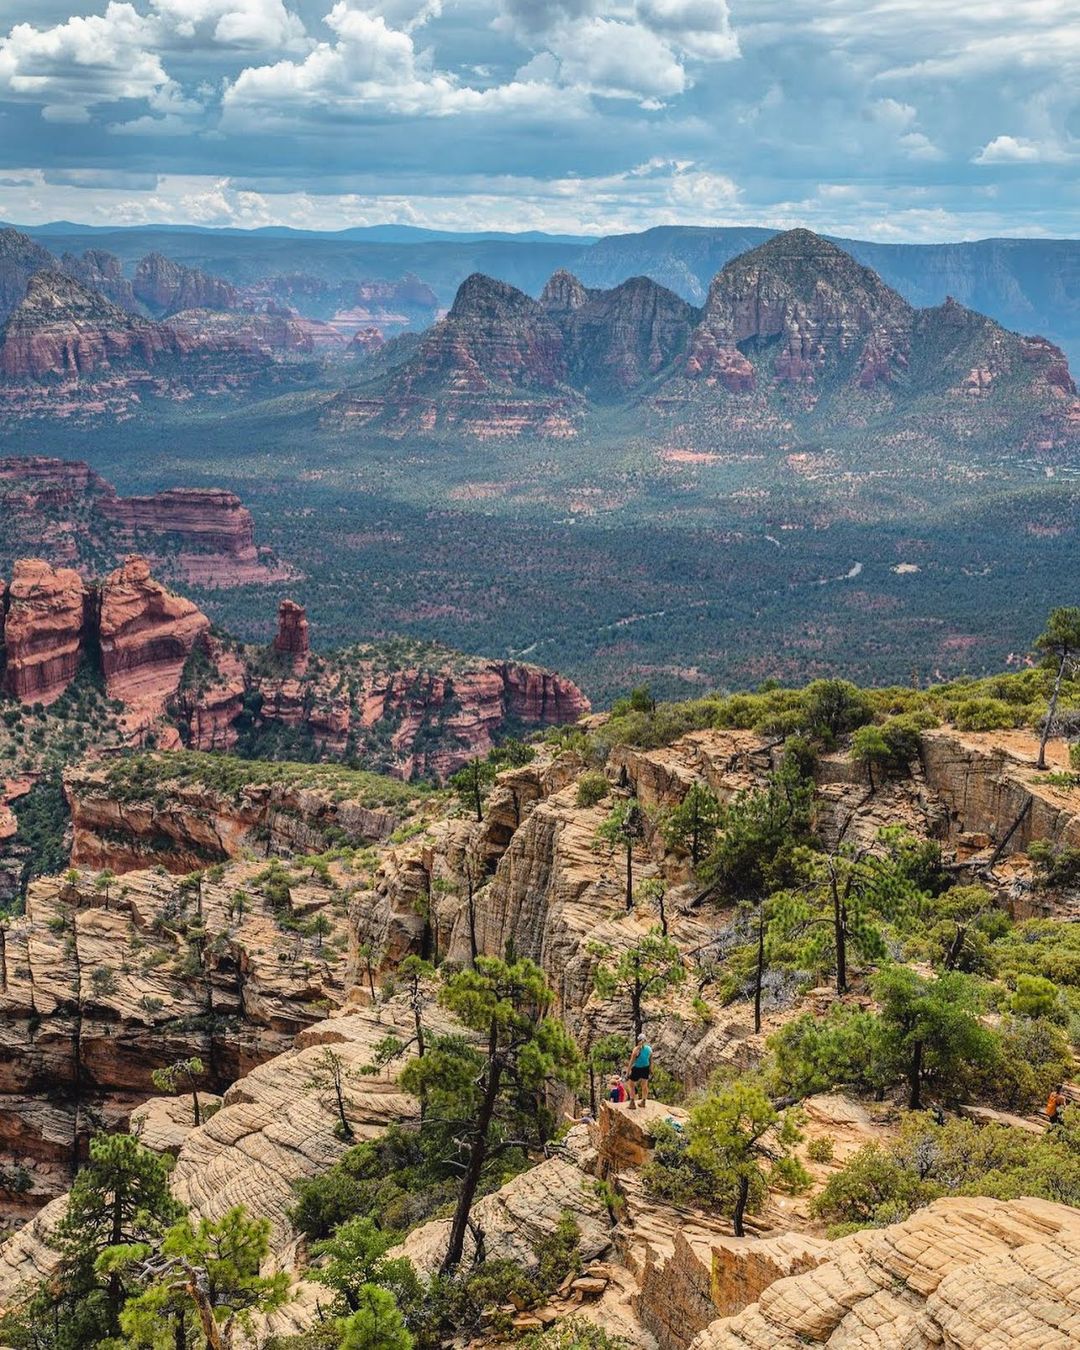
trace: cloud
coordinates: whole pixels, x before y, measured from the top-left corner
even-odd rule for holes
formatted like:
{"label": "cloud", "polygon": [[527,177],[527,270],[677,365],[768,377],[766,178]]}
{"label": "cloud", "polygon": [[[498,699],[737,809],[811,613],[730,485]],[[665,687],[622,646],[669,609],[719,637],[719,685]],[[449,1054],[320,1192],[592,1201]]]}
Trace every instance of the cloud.
{"label": "cloud", "polygon": [[112,188],[130,191],[144,191],[157,190],[159,176],[155,173],[144,173],[114,169],[46,169],[42,175],[42,181],[51,186],[65,186],[79,188]]}
{"label": "cloud", "polygon": [[150,0],[151,8],[164,19],[178,36],[189,39],[197,36],[202,29],[209,30],[215,43],[251,49],[283,49],[304,44],[307,36],[303,21],[280,0]]}
{"label": "cloud", "polygon": [[1063,163],[1072,156],[1061,144],[1041,143],[1027,138],[1008,135],[999,135],[983,147],[973,160],[975,164],[985,165],[1008,164],[1044,164]]}
{"label": "cloud", "polygon": [[[417,53],[411,33],[391,27],[382,15],[351,7],[345,0],[337,0],[324,22],[337,35],[334,42],[320,42],[302,61],[284,60],[268,66],[244,68],[226,90],[223,99],[225,117],[249,131],[270,130],[286,116],[332,115],[334,120],[366,119],[377,120],[389,117],[441,117],[466,113],[551,116],[554,92],[540,80],[523,78],[481,89],[462,84],[452,75],[432,69],[428,56]],[[565,101],[556,109],[564,115],[574,110]]]}
{"label": "cloud", "polygon": [[681,94],[687,88],[687,73],[669,42],[641,24],[594,17],[565,25],[546,35],[545,42],[557,65],[557,76],[560,84],[611,97],[661,100]]}
{"label": "cloud", "polygon": [[15,25],[7,37],[0,40],[0,92],[12,99],[39,103],[47,120],[55,122],[88,122],[91,108],[101,103],[127,99],[154,99],[173,85],[154,48],[156,23],[139,14],[131,4],[111,0],[103,14],[72,18],[51,28],[38,29],[27,23]]}

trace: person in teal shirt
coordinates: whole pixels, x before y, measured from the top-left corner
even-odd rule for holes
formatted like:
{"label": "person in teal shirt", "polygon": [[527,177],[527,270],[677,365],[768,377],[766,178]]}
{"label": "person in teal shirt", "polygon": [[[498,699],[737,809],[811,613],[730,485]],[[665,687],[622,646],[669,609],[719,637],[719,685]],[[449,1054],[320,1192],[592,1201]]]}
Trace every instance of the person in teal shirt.
{"label": "person in teal shirt", "polygon": [[648,1087],[651,1068],[652,1048],[641,1035],[638,1040],[633,1052],[628,1069],[631,1096],[630,1109],[636,1109],[639,1105],[644,1108],[648,1098]]}

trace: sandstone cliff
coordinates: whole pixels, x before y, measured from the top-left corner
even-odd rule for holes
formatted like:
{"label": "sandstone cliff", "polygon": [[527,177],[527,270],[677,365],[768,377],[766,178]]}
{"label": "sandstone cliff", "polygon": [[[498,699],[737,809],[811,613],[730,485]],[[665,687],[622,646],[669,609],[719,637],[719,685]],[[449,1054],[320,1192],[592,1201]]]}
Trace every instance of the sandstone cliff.
{"label": "sandstone cliff", "polygon": [[[337,887],[313,883],[305,871],[292,874],[288,910],[284,914],[263,895],[257,866],[241,863],[190,886],[158,872],[131,872],[120,882],[82,872],[32,883],[23,916],[6,923],[0,945],[4,978],[0,994],[0,1175],[25,1168],[29,1186],[0,1193],[0,1211],[10,1215],[36,1208],[65,1185],[73,1162],[100,1121],[120,1127],[138,1103],[155,1092],[150,1071],[174,1060],[197,1056],[207,1068],[199,1087],[214,1092],[289,1045],[294,1034],[345,997],[344,912]],[[283,919],[300,916],[306,923],[321,913],[326,930],[311,938],[282,927]]]}
{"label": "sandstone cliff", "polygon": [[0,609],[3,613],[3,688],[21,702],[51,703],[63,692],[74,677],[80,661],[86,632],[89,594],[79,575],[68,568],[54,570],[42,561],[24,560],[17,562],[6,595],[0,592]]}
{"label": "sandstone cliff", "polygon": [[72,856],[74,863],[121,873],[154,865],[179,874],[235,857],[323,853],[336,841],[354,846],[386,839],[404,819],[423,804],[423,795],[394,785],[395,798],[379,793],[379,781],[330,766],[280,766],[240,762],[234,775],[235,787],[222,784],[212,756],[167,753],[84,763],[66,770],[64,784],[72,816]]}

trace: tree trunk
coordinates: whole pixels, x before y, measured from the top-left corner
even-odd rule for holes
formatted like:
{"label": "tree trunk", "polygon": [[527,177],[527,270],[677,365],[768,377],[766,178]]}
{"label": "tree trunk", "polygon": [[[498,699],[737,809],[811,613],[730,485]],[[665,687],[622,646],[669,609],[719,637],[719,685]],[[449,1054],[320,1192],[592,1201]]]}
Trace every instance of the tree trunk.
{"label": "tree trunk", "polygon": [[174,1329],[174,1350],[187,1350],[186,1323],[186,1315],[182,1308],[176,1315]]}
{"label": "tree trunk", "polygon": [[913,1047],[912,1056],[909,1068],[909,1110],[921,1110],[921,1079],[923,1055],[923,1041],[917,1041]]}
{"label": "tree trunk", "polygon": [[847,990],[846,965],[846,938],[843,908],[835,872],[830,866],[830,880],[833,904],[834,938],[836,950],[836,982],[838,994],[845,994]]}
{"label": "tree trunk", "polygon": [[1046,748],[1055,715],[1059,696],[1060,688],[1069,654],[1066,648],[1062,654],[1051,697],[1041,737],[1038,759],[1036,767],[1041,770],[1046,769]]}
{"label": "tree trunk", "polygon": [[741,1176],[739,1180],[739,1186],[733,1218],[734,1233],[738,1237],[745,1236],[743,1221],[749,1195],[749,1177]]}
{"label": "tree trunk", "polygon": [[450,1274],[461,1261],[475,1192],[479,1184],[488,1146],[488,1134],[498,1099],[502,1067],[498,1063],[498,1027],[493,1021],[489,1035],[488,1076],[483,1099],[478,1113],[470,1156],[452,1223],[448,1248],[440,1270],[443,1275]]}
{"label": "tree trunk", "polygon": [[595,1121],[598,1114],[595,1067],[591,1059],[588,1063],[589,1096],[590,1102],[590,1109]]}
{"label": "tree trunk", "polygon": [[626,909],[627,913],[631,913],[633,906],[632,850],[632,843],[627,840],[626,849]]}
{"label": "tree trunk", "polygon": [[635,987],[631,992],[631,1009],[635,1040],[640,1039],[643,1029],[642,994],[640,987]]}
{"label": "tree trunk", "polygon": [[343,1139],[348,1142],[353,1139],[354,1133],[346,1115],[344,1096],[338,1070],[334,1077],[334,1084],[337,1106]]}
{"label": "tree trunk", "polygon": [[665,894],[663,890],[658,891],[658,906],[661,930],[664,937],[668,936],[668,926],[666,916]]}
{"label": "tree trunk", "polygon": [[759,1034],[761,1029],[761,1012],[762,990],[765,956],[765,941],[764,902],[762,899],[759,903],[758,943],[754,993],[754,1028],[755,1034]]}
{"label": "tree trunk", "polygon": [[476,931],[474,893],[471,869],[466,875],[470,950],[472,967],[475,967],[478,954]]}
{"label": "tree trunk", "polygon": [[967,927],[957,924],[957,929],[945,959],[944,966],[944,971],[951,971],[955,968],[964,948],[966,936]]}
{"label": "tree trunk", "polygon": [[227,1350],[228,1342],[223,1338],[221,1329],[214,1315],[205,1271],[187,1268],[187,1292],[195,1304],[199,1317],[203,1335],[210,1350]]}
{"label": "tree trunk", "polygon": [[202,1124],[200,1105],[198,1097],[197,1089],[192,1088],[193,1117],[196,1128]]}

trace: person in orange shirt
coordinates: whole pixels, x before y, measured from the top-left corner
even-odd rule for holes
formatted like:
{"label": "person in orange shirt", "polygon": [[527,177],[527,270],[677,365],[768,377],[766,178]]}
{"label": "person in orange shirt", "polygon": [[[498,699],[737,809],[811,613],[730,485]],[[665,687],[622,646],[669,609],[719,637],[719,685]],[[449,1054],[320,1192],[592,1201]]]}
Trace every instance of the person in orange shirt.
{"label": "person in orange shirt", "polygon": [[1050,1125],[1062,1125],[1061,1109],[1068,1103],[1063,1091],[1064,1084],[1058,1084],[1051,1092],[1048,1098],[1046,1106],[1046,1115]]}

